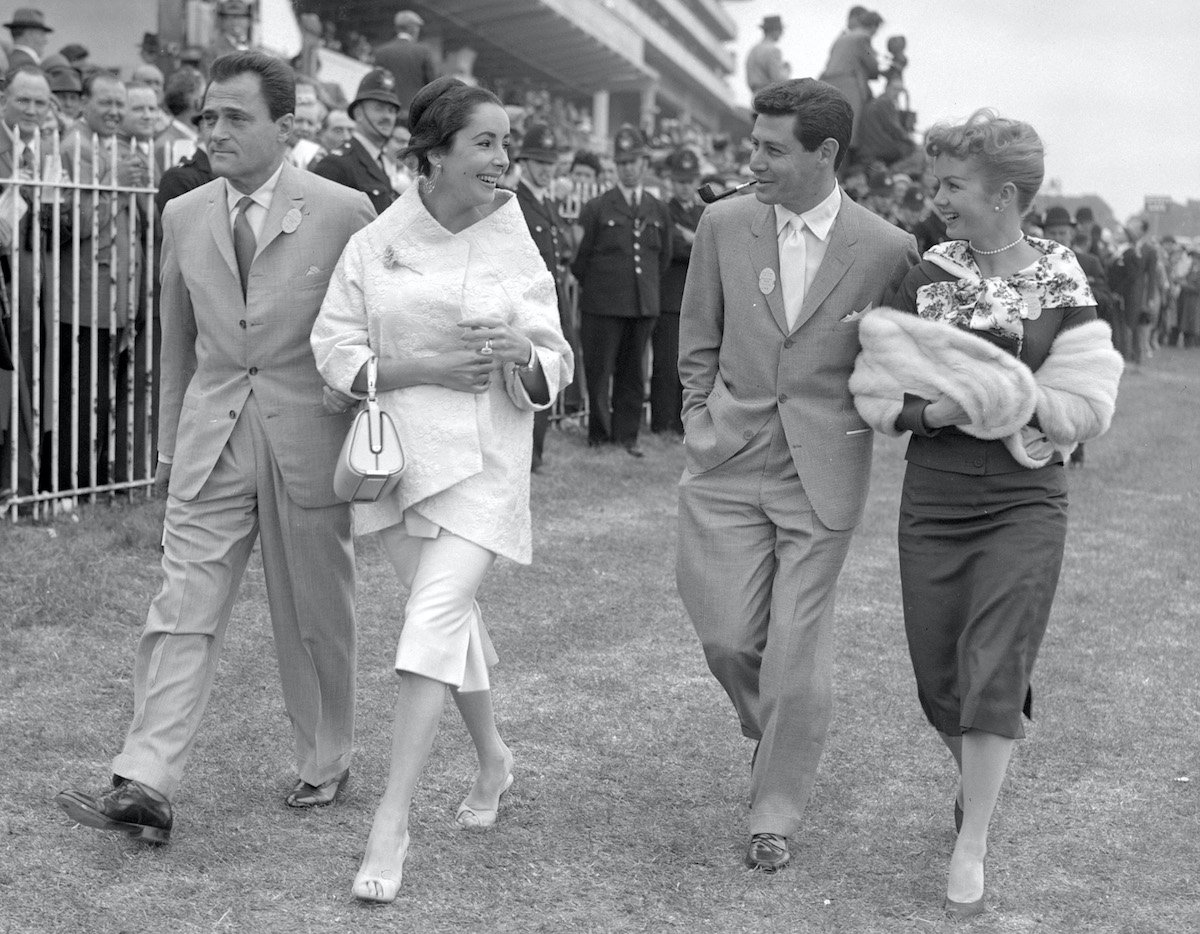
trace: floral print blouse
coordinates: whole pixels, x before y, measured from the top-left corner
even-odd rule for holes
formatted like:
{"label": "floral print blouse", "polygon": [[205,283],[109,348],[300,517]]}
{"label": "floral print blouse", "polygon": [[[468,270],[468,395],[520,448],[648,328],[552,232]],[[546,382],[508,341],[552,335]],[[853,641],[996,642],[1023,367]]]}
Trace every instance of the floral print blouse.
{"label": "floral print blouse", "polygon": [[1092,306],[1096,303],[1086,278],[1072,251],[1054,241],[1026,236],[1026,242],[1043,254],[1038,260],[1015,274],[1005,277],[984,277],[966,241],[951,241],[935,245],[924,253],[923,259],[955,277],[951,280],[930,282],[917,288],[917,313],[924,318],[945,321],[963,329],[990,333],[1011,338],[1019,345],[1024,335],[1024,321],[1037,321],[1044,309]]}

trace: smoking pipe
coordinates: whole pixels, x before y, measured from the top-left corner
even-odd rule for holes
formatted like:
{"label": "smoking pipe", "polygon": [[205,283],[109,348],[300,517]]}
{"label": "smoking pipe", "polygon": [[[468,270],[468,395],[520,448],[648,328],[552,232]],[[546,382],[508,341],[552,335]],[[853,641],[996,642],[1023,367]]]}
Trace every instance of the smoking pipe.
{"label": "smoking pipe", "polygon": [[758,183],[758,179],[753,179],[732,187],[718,194],[714,190],[711,184],[706,184],[699,188],[697,193],[701,201],[707,204],[720,200],[740,192]]}

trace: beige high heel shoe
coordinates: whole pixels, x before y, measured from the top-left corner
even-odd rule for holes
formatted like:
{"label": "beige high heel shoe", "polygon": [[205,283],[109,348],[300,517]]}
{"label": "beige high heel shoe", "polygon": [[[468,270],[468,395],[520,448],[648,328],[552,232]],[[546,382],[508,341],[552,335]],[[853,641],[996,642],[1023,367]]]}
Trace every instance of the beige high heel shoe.
{"label": "beige high heel shoe", "polygon": [[482,809],[469,807],[465,798],[455,814],[455,822],[458,828],[464,830],[484,830],[492,827],[497,823],[499,801],[510,788],[515,780],[511,771],[507,777],[497,797],[497,807],[493,809]]}
{"label": "beige high heel shoe", "polygon": [[357,874],[352,886],[352,893],[358,899],[366,902],[382,904],[394,902],[401,886],[403,867],[409,846],[410,835],[406,832],[398,849],[393,865],[377,873],[369,873],[362,869]]}

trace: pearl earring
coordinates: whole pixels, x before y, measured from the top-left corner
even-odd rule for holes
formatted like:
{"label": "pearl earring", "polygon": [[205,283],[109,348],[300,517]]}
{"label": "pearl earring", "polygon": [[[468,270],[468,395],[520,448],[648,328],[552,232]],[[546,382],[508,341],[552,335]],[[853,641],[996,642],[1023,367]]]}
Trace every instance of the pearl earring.
{"label": "pearl earring", "polygon": [[994,210],[999,213],[1002,209],[1000,205],[995,205]]}

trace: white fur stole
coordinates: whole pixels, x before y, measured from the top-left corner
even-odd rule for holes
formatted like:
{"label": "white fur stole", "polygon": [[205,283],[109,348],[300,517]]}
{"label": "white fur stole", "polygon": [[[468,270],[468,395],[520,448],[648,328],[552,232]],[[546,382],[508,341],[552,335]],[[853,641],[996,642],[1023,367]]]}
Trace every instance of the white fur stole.
{"label": "white fur stole", "polygon": [[[1105,322],[1091,321],[1059,333],[1036,375],[1022,361],[990,343],[952,325],[887,308],[869,311],[859,324],[861,351],[848,384],[861,417],[876,430],[893,437],[900,433],[895,426],[906,392],[928,399],[950,396],[967,412],[971,422],[958,428],[968,434],[986,440],[1001,439],[1021,465],[1032,468],[1048,464],[1056,451],[1067,453],[1077,444],[1103,433],[1111,423],[1123,361],[1111,344],[1111,330]],[[1035,412],[1042,430],[1027,426]]]}

